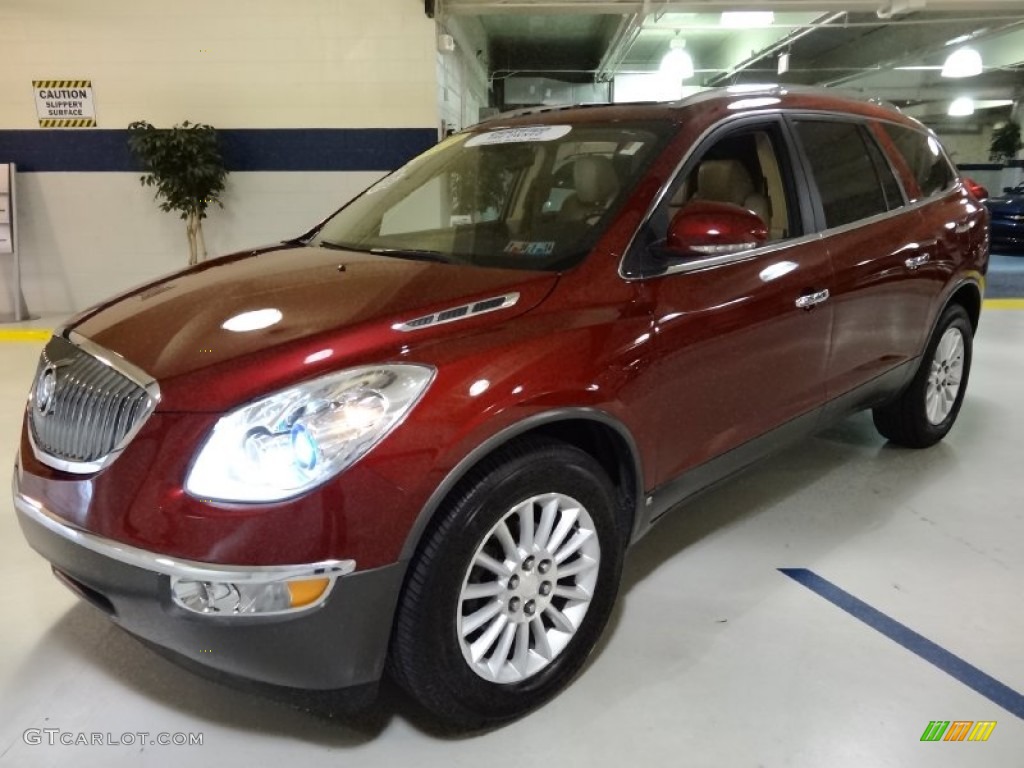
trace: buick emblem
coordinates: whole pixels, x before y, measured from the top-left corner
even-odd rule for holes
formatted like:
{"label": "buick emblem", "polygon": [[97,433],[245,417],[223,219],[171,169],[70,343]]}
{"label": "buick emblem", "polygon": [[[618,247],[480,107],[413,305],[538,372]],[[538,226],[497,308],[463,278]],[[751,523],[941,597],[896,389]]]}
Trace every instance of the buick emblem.
{"label": "buick emblem", "polygon": [[43,371],[37,382],[34,395],[35,405],[39,413],[45,415],[51,412],[55,403],[55,398],[57,382],[56,367],[52,365],[48,365]]}

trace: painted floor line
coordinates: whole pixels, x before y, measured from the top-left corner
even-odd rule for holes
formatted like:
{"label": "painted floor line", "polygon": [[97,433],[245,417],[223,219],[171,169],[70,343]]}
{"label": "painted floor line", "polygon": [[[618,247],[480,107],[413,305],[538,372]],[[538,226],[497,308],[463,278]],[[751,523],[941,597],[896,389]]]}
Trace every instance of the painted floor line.
{"label": "painted floor line", "polygon": [[874,608],[808,569],[798,568],[780,568],[779,571],[822,597],[970,688],[1019,718],[1024,719],[1024,695],[1015,691],[967,662]]}
{"label": "painted floor line", "polygon": [[0,342],[6,342],[47,341],[52,335],[53,331],[44,329],[0,329]]}
{"label": "painted floor line", "polygon": [[999,299],[988,299],[983,302],[984,309],[999,310],[1024,310],[1024,299],[1018,298],[1001,298]]}

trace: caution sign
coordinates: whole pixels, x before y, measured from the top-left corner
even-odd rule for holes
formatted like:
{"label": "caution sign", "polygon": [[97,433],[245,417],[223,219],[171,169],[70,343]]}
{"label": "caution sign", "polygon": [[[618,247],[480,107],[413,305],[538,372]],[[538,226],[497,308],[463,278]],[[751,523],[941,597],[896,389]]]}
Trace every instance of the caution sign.
{"label": "caution sign", "polygon": [[96,123],[92,84],[90,80],[33,80],[33,87],[40,128],[72,128],[95,127]]}

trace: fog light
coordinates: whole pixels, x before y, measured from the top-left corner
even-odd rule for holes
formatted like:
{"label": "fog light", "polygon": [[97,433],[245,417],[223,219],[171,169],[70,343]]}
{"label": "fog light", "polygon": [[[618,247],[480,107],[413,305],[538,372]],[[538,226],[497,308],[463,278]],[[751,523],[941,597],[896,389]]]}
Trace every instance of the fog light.
{"label": "fog light", "polygon": [[190,611],[211,615],[263,615],[289,612],[310,607],[324,598],[332,581],[329,577],[257,583],[237,583],[201,581],[185,579],[174,579],[171,586],[172,596],[176,604]]}

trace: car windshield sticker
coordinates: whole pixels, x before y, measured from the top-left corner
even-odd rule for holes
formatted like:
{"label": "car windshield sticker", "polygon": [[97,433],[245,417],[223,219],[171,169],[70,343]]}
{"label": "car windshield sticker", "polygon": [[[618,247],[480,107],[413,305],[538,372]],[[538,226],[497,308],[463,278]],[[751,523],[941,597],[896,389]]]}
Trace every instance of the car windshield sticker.
{"label": "car windshield sticker", "polygon": [[526,241],[510,241],[504,250],[506,254],[518,255],[541,256],[548,256],[552,254],[556,243],[552,241],[538,241],[534,242]]}
{"label": "car windshield sticker", "polygon": [[466,142],[465,147],[513,143],[553,141],[566,135],[573,129],[568,125],[555,125],[553,126],[538,126],[503,129],[475,135]]}

